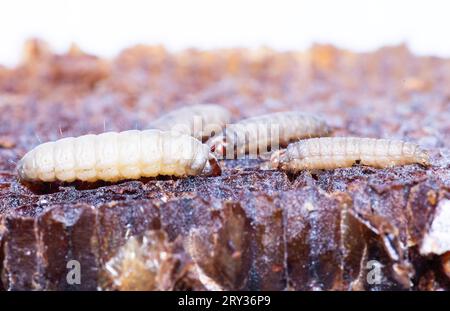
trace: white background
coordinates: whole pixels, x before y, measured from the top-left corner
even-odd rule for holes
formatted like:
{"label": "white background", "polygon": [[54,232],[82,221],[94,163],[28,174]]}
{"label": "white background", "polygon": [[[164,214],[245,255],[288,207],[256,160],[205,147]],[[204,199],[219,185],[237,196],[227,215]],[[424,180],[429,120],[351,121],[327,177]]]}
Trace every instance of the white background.
{"label": "white background", "polygon": [[36,36],[45,39],[56,51],[64,51],[73,41],[86,51],[108,57],[116,55],[121,49],[137,43],[163,44],[170,49],[177,50],[188,47],[208,48],[225,47],[256,47],[264,45],[280,50],[308,48],[314,42],[335,44],[342,47],[360,51],[374,49],[381,46],[406,42],[415,53],[450,56],[450,1],[442,0],[340,0],[291,1],[281,0],[229,0],[217,1],[209,0],[161,1],[117,0],[103,1],[73,0],[0,0],[0,64],[12,65],[20,60],[22,45],[25,39]]}

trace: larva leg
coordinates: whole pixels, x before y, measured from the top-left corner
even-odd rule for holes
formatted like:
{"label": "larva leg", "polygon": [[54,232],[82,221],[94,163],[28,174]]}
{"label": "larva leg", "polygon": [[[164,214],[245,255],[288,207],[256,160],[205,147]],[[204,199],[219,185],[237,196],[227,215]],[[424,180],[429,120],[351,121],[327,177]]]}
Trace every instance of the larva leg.
{"label": "larva leg", "polygon": [[431,166],[429,154],[424,150],[419,148],[415,150],[415,158],[417,162],[418,163],[426,167]]}
{"label": "larva leg", "polygon": [[273,152],[270,159],[271,167],[274,169],[280,169],[285,170],[287,169],[286,165],[290,162],[289,161],[287,157],[286,150],[284,149],[280,150],[278,150]]}

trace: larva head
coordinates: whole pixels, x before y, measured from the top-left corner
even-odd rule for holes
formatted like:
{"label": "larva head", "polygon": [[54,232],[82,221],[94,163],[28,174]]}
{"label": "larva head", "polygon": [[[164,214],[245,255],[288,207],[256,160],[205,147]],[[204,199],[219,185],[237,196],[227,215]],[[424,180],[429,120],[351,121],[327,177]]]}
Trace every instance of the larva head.
{"label": "larva head", "polygon": [[415,157],[418,163],[419,163],[424,166],[428,166],[430,165],[430,161],[428,152],[420,148],[417,148],[415,152]]}
{"label": "larva head", "polygon": [[284,149],[280,150],[278,150],[272,153],[270,160],[271,167],[274,169],[279,169],[279,168],[283,169],[287,161],[286,156],[286,150]]}
{"label": "larva head", "polygon": [[225,136],[223,135],[218,135],[214,137],[212,137],[207,143],[209,147],[210,145],[210,151],[213,152],[216,157],[220,159],[225,158],[226,156],[227,145]]}
{"label": "larva head", "polygon": [[209,153],[208,158],[208,160],[205,165],[202,173],[207,176],[220,176],[222,171],[220,166],[215,156],[211,153]]}

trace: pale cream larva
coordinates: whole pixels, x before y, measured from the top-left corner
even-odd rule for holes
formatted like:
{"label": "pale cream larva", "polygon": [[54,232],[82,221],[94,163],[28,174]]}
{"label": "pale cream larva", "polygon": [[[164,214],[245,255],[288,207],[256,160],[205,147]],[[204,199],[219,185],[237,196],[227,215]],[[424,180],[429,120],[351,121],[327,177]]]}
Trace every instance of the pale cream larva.
{"label": "pale cream larva", "polygon": [[168,130],[177,131],[184,134],[192,136],[202,141],[204,141],[215,134],[220,133],[226,124],[230,122],[231,116],[230,112],[222,106],[211,104],[200,104],[196,105],[190,105],[170,112],[149,123],[150,128],[156,128],[162,130]]}
{"label": "pale cream larva", "polygon": [[222,133],[210,139],[207,143],[215,153],[218,158],[224,156],[227,158],[245,154],[257,154],[287,146],[289,142],[304,138],[326,136],[329,134],[329,128],[325,121],[317,116],[296,111],[288,111],[262,115],[242,120],[237,123],[228,125]]}
{"label": "pale cream larva", "polygon": [[28,152],[20,161],[18,165],[19,178],[24,181],[35,182],[52,182],[56,181],[71,182],[76,180],[92,182],[97,180],[110,181],[116,181],[124,179],[137,179],[141,177],[153,177],[161,175],[183,176],[204,174],[209,175],[220,174],[220,168],[207,146],[191,136],[169,131],[164,132],[159,130],[132,130],[121,132],[109,132],[96,135],[86,135],[74,138],[70,137],[42,144]]}
{"label": "pale cream larva", "polygon": [[381,168],[417,163],[424,165],[429,165],[429,157],[427,153],[417,145],[412,143],[395,140],[367,138],[343,137],[323,137],[303,140],[291,144],[284,150],[280,150],[274,153],[271,158],[272,167],[293,172],[308,169],[331,169],[343,167],[349,167],[356,163]]}

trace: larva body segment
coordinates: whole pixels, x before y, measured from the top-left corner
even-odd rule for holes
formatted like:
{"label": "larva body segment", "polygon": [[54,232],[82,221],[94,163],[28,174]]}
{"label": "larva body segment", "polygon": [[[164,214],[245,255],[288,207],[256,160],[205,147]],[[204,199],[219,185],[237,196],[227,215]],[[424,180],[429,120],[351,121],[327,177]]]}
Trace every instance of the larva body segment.
{"label": "larva body segment", "polygon": [[110,181],[117,181],[123,179],[137,179],[141,177],[153,177],[161,175],[183,176],[204,174],[218,174],[218,167],[215,159],[209,152],[209,148],[193,137],[170,131],[150,130],[141,131],[132,130],[123,132],[109,132],[96,135],[86,135],[74,138],[75,137],[64,138],[54,142],[48,142],[40,145],[28,152],[21,160],[18,165],[19,178],[24,181],[35,182],[39,181],[48,182],[60,181],[67,182],[78,180],[91,182],[99,180]]}
{"label": "larva body segment", "polygon": [[424,165],[429,165],[429,157],[426,151],[422,150],[418,145],[412,143],[395,140],[367,138],[343,137],[323,137],[303,140],[290,144],[286,149],[274,153],[271,158],[272,167],[293,172],[301,170],[316,169],[331,169],[343,167],[349,167],[356,163],[358,163],[378,168],[384,168],[399,165],[418,163]]}
{"label": "larva body segment", "polygon": [[221,132],[225,125],[230,122],[231,118],[230,112],[222,106],[211,104],[199,104],[184,107],[170,112],[150,123],[150,127],[166,131],[168,130],[177,131],[183,134],[190,135],[202,141],[204,141],[216,133]]}
{"label": "larva body segment", "polygon": [[329,128],[324,120],[314,115],[293,111],[287,111],[263,115],[242,120],[235,124],[227,125],[226,130],[221,134],[210,139],[207,143],[215,153],[217,157],[227,154],[227,158],[234,155],[253,154],[261,153],[281,147],[286,147],[290,142],[305,138],[324,136],[329,135]]}

